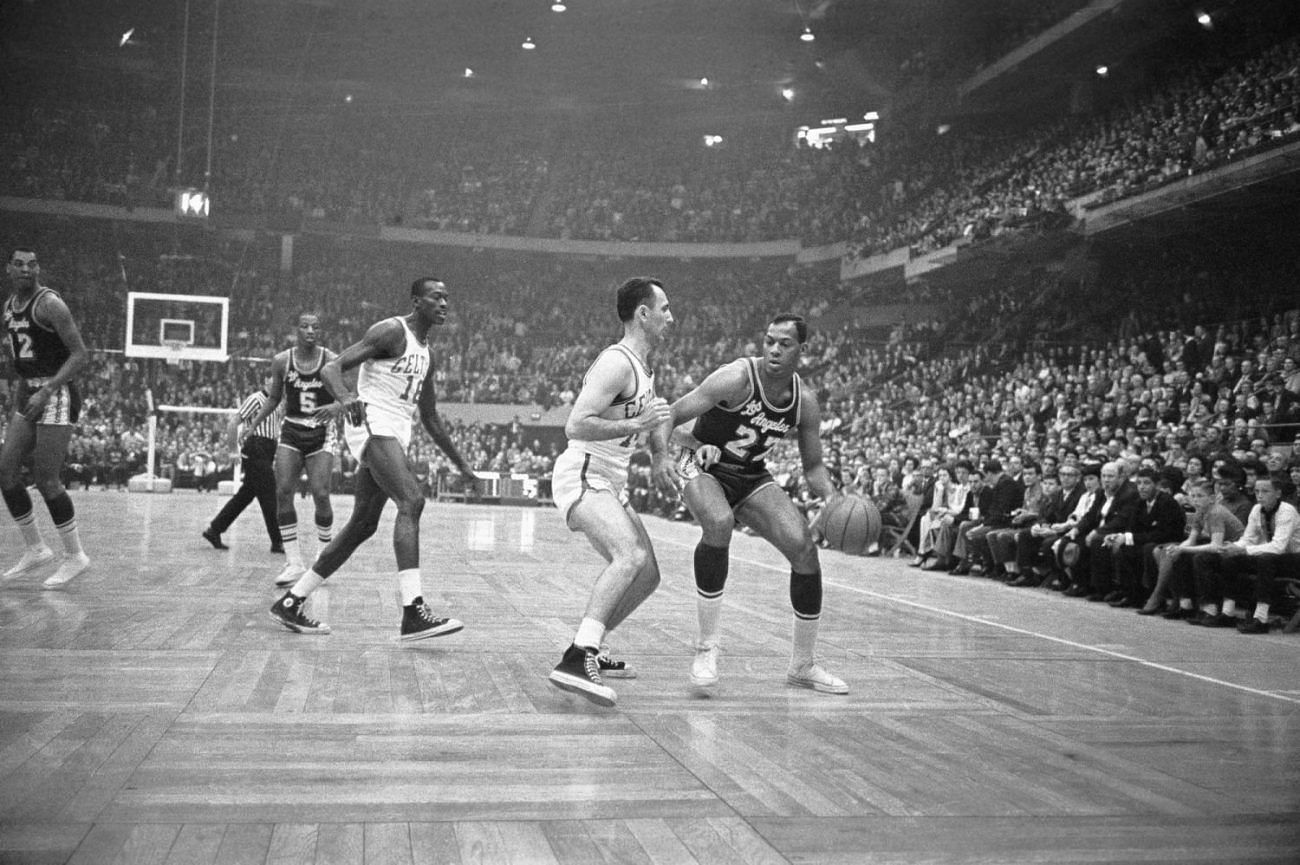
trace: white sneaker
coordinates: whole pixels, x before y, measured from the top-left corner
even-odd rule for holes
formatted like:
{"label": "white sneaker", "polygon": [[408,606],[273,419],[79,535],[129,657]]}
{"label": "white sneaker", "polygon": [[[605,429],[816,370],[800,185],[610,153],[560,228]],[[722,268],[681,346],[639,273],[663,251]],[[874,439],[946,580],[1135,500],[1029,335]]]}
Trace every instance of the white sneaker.
{"label": "white sneaker", "polygon": [[39,548],[26,550],[14,566],[4,572],[4,578],[13,577],[54,559],[54,553],[49,547],[42,544]]}
{"label": "white sneaker", "polygon": [[281,588],[293,586],[306,570],[303,567],[292,563],[287,563],[275,579],[274,585]]}
{"label": "white sneaker", "polygon": [[818,664],[814,662],[798,668],[791,668],[787,674],[787,684],[810,689],[823,693],[834,694],[847,694],[849,689],[844,681],[826,671]]}
{"label": "white sneaker", "polygon": [[710,643],[697,647],[695,656],[691,666],[690,675],[690,681],[696,688],[710,689],[717,685],[718,680],[717,663],[719,647],[716,643]]}
{"label": "white sneaker", "polygon": [[55,589],[60,588],[85,570],[90,565],[90,559],[83,551],[77,554],[65,556],[63,561],[55,572],[43,582],[43,589]]}

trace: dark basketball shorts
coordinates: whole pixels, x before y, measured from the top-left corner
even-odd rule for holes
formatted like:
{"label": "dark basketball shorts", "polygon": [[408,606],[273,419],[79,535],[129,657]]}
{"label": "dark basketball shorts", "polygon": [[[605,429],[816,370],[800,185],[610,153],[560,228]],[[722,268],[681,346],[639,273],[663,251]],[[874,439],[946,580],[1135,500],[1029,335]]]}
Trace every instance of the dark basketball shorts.
{"label": "dark basketball shorts", "polygon": [[305,458],[323,452],[332,453],[334,441],[333,424],[312,427],[296,424],[290,421],[286,421],[282,424],[279,445],[299,452]]}
{"label": "dark basketball shorts", "polygon": [[762,488],[775,484],[774,479],[766,469],[741,468],[720,462],[701,470],[701,474],[708,475],[718,482],[729,505],[734,510],[740,507]]}

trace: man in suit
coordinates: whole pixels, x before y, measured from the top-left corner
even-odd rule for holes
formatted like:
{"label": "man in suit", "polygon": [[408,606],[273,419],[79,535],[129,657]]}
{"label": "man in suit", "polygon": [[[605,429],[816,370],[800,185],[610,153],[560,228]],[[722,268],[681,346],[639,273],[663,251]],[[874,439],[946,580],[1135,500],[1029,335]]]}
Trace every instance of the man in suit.
{"label": "man in suit", "polygon": [[1051,545],[1062,534],[1060,527],[1068,525],[1086,488],[1081,481],[1082,469],[1076,464],[1062,465],[1054,478],[1044,477],[1043,486],[1049,491],[1048,501],[1038,521],[1017,538],[1015,557],[1016,569],[1019,574],[1010,584],[1014,586],[1040,586],[1051,576]]}
{"label": "man in suit", "polygon": [[1112,546],[1104,541],[1108,536],[1130,530],[1140,501],[1136,488],[1125,476],[1125,463],[1117,460],[1103,464],[1100,472],[1101,492],[1090,511],[1075,529],[1080,540],[1080,551],[1087,559],[1078,563],[1079,583],[1068,593],[1076,596],[1085,595],[1089,601],[1102,601],[1114,590],[1112,586],[1114,565]]}
{"label": "man in suit", "polygon": [[[957,574],[984,573],[992,568],[992,557],[987,538],[990,531],[1012,527],[1012,512],[1021,507],[1024,499],[1024,486],[1004,473],[1002,463],[996,458],[990,458],[985,466],[986,476],[985,485],[990,491],[987,511],[981,511],[981,524],[967,530],[965,534],[966,544],[964,559],[953,572]],[[978,565],[979,571],[973,570]]]}
{"label": "man in suit", "polygon": [[1137,473],[1134,484],[1140,500],[1131,528],[1127,531],[1109,537],[1115,563],[1119,597],[1110,599],[1109,604],[1116,607],[1139,606],[1154,583],[1156,568],[1154,549],[1161,544],[1181,542],[1186,533],[1186,515],[1172,495],[1158,487],[1159,473],[1155,468],[1142,468]]}

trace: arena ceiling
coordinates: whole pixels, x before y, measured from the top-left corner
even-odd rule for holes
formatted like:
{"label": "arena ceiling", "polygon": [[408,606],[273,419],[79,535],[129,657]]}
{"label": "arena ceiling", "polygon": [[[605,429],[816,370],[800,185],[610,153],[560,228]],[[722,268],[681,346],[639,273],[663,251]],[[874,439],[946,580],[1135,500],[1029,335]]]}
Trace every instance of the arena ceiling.
{"label": "arena ceiling", "polygon": [[[398,112],[459,110],[493,116],[642,116],[673,124],[700,118],[748,118],[800,112],[815,121],[818,114],[877,108],[887,99],[899,66],[918,44],[971,32],[972,19],[988,19],[985,9],[1032,6],[1027,0],[567,0],[564,13],[552,12],[552,0],[20,0],[5,0],[0,6],[5,53],[35,60],[52,69],[64,66],[135,68],[167,81],[180,75],[182,44],[187,45],[188,79],[193,89],[208,80],[213,18],[217,18],[217,82],[221,91],[293,93],[305,103],[346,100]],[[817,37],[812,43],[799,38],[805,26]],[[529,52],[520,46],[530,36],[537,47]],[[781,95],[786,87],[795,89],[794,103]],[[182,38],[189,9],[189,41]]]}

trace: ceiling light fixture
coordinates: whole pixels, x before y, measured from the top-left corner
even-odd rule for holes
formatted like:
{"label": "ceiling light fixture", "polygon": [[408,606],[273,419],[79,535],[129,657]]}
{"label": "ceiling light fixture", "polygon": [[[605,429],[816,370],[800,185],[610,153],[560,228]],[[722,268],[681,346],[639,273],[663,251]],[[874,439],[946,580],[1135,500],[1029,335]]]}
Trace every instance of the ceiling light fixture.
{"label": "ceiling light fixture", "polygon": [[530,35],[529,37],[526,37],[521,47],[525,50],[534,50],[536,46]]}
{"label": "ceiling light fixture", "polygon": [[701,77],[699,80],[700,87],[704,88],[708,88],[710,83],[709,79],[706,77]]}
{"label": "ceiling light fixture", "polygon": [[566,11],[567,7],[563,2],[553,2],[550,7],[553,12],[560,13]]}
{"label": "ceiling light fixture", "polygon": [[795,93],[794,89],[790,87],[784,87],[781,91],[781,96],[787,101],[794,101]]}
{"label": "ceiling light fixture", "polygon": [[809,27],[805,26],[800,36],[800,40],[806,42],[811,42],[815,40],[815,36]]}
{"label": "ceiling light fixture", "polygon": [[474,76],[474,71],[469,67],[464,68],[463,78],[470,78]]}
{"label": "ceiling light fixture", "polygon": [[1100,77],[1104,77],[1108,76],[1109,72],[1109,67],[1103,64],[1096,67],[1096,74]]}

